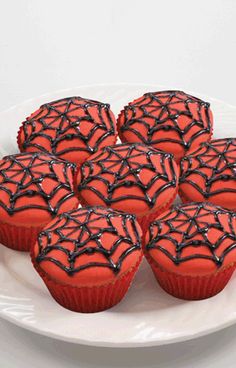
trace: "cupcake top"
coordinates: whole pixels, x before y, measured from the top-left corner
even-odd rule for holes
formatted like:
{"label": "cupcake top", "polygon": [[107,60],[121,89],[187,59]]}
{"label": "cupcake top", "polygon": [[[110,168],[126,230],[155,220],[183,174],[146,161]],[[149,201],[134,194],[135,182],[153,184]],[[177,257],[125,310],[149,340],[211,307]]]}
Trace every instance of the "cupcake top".
{"label": "cupcake top", "polygon": [[45,153],[50,153],[72,162],[80,163],[85,161],[88,157],[99,149],[107,145],[116,143],[116,125],[114,115],[110,109],[110,105],[96,101],[77,97],[70,97],[44,104],[24,121],[18,135],[18,142],[20,151],[34,152],[39,151]]}
{"label": "cupcake top", "polygon": [[75,208],[78,203],[73,191],[73,175],[75,167],[74,164],[61,160],[49,155],[38,153],[23,153],[6,156],[0,161],[0,217],[2,222],[30,227],[32,223],[35,226],[45,224],[49,221],[56,215],[61,212]]}
{"label": "cupcake top", "polygon": [[151,225],[146,237],[146,243],[145,250],[148,256],[161,267],[165,270],[176,273],[195,276],[206,275],[218,270],[221,267],[226,267],[236,262],[236,218],[235,214],[209,203],[191,203],[177,206],[171,210],[164,213],[155,221]]}
{"label": "cupcake top", "polygon": [[118,120],[118,129],[122,142],[141,142],[148,145],[174,154],[177,161],[185,155],[188,150],[198,146],[202,142],[209,141],[212,129],[212,114],[210,108],[210,104],[181,91],[161,91],[147,93],[132,102],[121,111]]}
{"label": "cupcake top", "polygon": [[144,215],[154,210],[159,206],[164,204],[175,196],[178,184],[178,171],[177,166],[171,154],[156,150],[144,145],[135,143],[137,144],[123,144],[107,147],[93,155],[80,168],[77,175],[77,189],[79,197],[83,204],[94,205],[104,205],[115,209],[133,213],[137,215]]}
{"label": "cupcake top", "polygon": [[202,201],[207,200],[221,206],[231,209],[236,209],[236,138],[226,138],[224,139],[216,139],[202,145],[188,156],[182,159],[181,163],[180,186],[181,193],[187,200],[194,201]]}
{"label": "cupcake top", "polygon": [[142,254],[141,249],[141,230],[136,220],[134,215],[127,214],[100,207],[87,207],[61,214],[45,227],[38,237],[38,241],[33,250],[33,258],[40,268],[44,272],[56,281],[72,285],[90,286],[99,285],[112,281],[118,276],[125,274],[136,266]]}

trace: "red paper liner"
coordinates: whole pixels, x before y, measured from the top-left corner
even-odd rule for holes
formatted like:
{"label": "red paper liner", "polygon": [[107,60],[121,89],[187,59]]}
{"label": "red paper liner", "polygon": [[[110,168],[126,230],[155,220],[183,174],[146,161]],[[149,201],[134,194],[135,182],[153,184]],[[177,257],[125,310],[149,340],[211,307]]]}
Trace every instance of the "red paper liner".
{"label": "red paper liner", "polygon": [[36,243],[37,237],[39,233],[43,228],[43,226],[39,227],[29,227],[17,226],[4,223],[0,223],[0,243],[11,249],[21,251],[29,251],[32,245]]}
{"label": "red paper liner", "polygon": [[228,265],[230,266],[225,267],[211,275],[203,276],[186,276],[169,272],[160,267],[145,251],[145,255],[151,267],[155,277],[161,287],[168,293],[173,296],[177,298],[188,300],[199,300],[208,298],[213,296],[217,294],[224,289],[231,277],[236,267],[236,264]]}
{"label": "red paper liner", "polygon": [[18,131],[17,136],[17,144],[20,151],[21,152],[23,152],[22,145],[20,140],[20,136],[23,128],[23,125],[21,125]]}
{"label": "red paper liner", "polygon": [[86,313],[90,313],[99,312],[111,308],[122,300],[127,292],[136,273],[141,261],[142,255],[136,265],[129,271],[112,282],[102,286],[86,287],[79,287],[62,284],[52,279],[42,270],[40,268],[36,262],[35,263],[33,252],[31,252],[31,257],[33,265],[43,280],[52,296],[61,306],[72,311]]}

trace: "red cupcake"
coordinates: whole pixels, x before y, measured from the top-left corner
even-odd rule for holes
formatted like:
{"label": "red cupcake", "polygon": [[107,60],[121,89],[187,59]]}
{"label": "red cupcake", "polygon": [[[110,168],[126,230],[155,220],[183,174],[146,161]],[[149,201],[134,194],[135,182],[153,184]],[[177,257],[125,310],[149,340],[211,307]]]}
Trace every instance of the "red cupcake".
{"label": "red cupcake", "polygon": [[83,205],[99,205],[108,207],[136,215],[139,222],[145,232],[150,222],[160,213],[172,204],[176,196],[178,188],[178,169],[172,155],[151,148],[141,144],[123,144],[107,147],[93,155],[82,165],[78,171],[76,179],[76,190],[80,200]]}
{"label": "red cupcake", "polygon": [[128,104],[121,112],[118,118],[118,130],[122,142],[140,142],[150,146],[173,154],[177,162],[189,151],[197,147],[201,143],[211,139],[213,118],[210,108],[210,104],[181,91],[159,91],[161,92],[146,93],[141,97]]}
{"label": "red cupcake", "polygon": [[180,192],[180,196],[184,202],[195,201],[208,201],[231,210],[236,210],[236,138],[225,138],[223,139],[216,139],[202,145],[194,152],[182,159],[181,163]]}
{"label": "red cupcake", "polygon": [[91,155],[104,146],[110,145],[116,143],[116,123],[114,115],[110,109],[111,105],[79,97],[70,97],[44,104],[24,121],[18,134],[18,144],[21,152],[33,152],[37,151],[45,153],[49,153],[66,160],[77,163],[83,162]]}
{"label": "red cupcake", "polygon": [[218,293],[226,286],[236,267],[236,218],[235,214],[209,203],[192,203],[181,205],[165,213],[151,224],[149,231],[146,236],[146,245],[144,248],[145,255],[152,268],[154,274],[161,287],[170,294],[178,298],[190,300],[208,298]]}
{"label": "red cupcake", "polygon": [[73,175],[75,167],[74,164],[58,159],[52,156],[38,153],[23,153],[4,157],[0,162],[0,242],[10,248],[25,251],[29,250],[31,245],[35,243],[38,234],[46,224],[59,213],[73,209],[78,206],[78,201],[73,192]]}
{"label": "red cupcake", "polygon": [[38,237],[38,241],[32,249],[31,255],[33,264],[45,283],[54,299],[65,308],[78,312],[97,312],[110,308],[119,302],[125,295],[138,268],[142,257],[141,244],[141,230],[133,215],[126,214],[100,207],[87,207],[61,214],[45,227]]}

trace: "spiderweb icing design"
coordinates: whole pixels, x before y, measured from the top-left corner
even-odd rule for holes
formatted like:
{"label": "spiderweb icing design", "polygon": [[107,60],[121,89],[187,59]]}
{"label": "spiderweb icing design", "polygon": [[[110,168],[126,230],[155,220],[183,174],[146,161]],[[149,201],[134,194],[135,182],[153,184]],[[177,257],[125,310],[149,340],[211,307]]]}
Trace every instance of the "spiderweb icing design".
{"label": "spiderweb icing design", "polygon": [[[92,100],[84,99],[80,97],[71,97],[48,103],[41,106],[39,110],[32,114],[23,124],[23,128],[24,138],[20,145],[21,150],[26,150],[30,148],[44,152],[48,152],[48,147],[44,147],[49,144],[51,153],[56,156],[63,155],[72,151],[85,151],[90,154],[94,153],[103,142],[110,136],[114,136],[114,144],[115,142],[115,119],[110,109],[110,105]],[[78,139],[81,143],[80,147],[75,147],[70,144],[70,140]],[[61,148],[60,145],[63,142],[68,142],[68,147]],[[93,139],[96,133],[96,140]]]}
{"label": "spiderweb icing design", "polygon": [[[220,268],[227,254],[236,248],[236,235],[235,231],[236,227],[235,214],[229,212],[219,207],[206,203],[191,203],[178,206],[151,224],[149,231],[149,242],[146,246],[147,250],[157,249],[163,253],[177,265],[184,262],[194,259],[204,259],[213,261]],[[189,247],[193,247],[197,250],[190,255],[183,255],[184,251]],[[171,243],[173,247],[164,247],[163,240]],[[210,235],[213,228],[216,231],[214,242]]]}
{"label": "spiderweb icing design", "polygon": [[[74,196],[72,181],[72,175],[75,168],[74,164],[57,159],[55,157],[38,153],[23,153],[4,157],[0,164],[0,192],[8,194],[7,195],[8,200],[6,201],[0,198],[0,206],[11,215],[17,212],[33,208],[47,211],[53,215],[57,214],[62,204]],[[35,197],[43,199],[43,204],[22,204],[18,204],[18,201],[24,198]],[[52,188],[49,193],[46,186],[44,186],[45,181],[50,181]],[[55,196],[59,199],[55,205],[51,204]]]}
{"label": "spiderweb icing design", "polygon": [[[61,214],[57,217],[53,223],[40,233],[38,242],[39,246],[39,252],[36,261],[40,263],[45,261],[53,263],[70,275],[91,267],[106,267],[110,269],[115,273],[119,272],[123,262],[133,251],[140,250],[141,242],[139,231],[136,224],[135,216],[118,212],[100,207],[87,207]],[[64,264],[56,256],[61,253],[66,254],[67,260]],[[84,255],[88,256],[81,265],[76,265],[77,261]],[[109,248],[103,239],[104,235],[110,235]],[[121,254],[117,258],[116,253],[121,245],[125,247]],[[97,261],[93,260],[94,256],[98,255],[102,256],[102,260]],[[121,232],[121,225],[123,230]]]}
{"label": "spiderweb icing design", "polygon": [[[159,196],[165,191],[171,188],[176,188],[178,180],[176,176],[176,171],[173,162],[173,155],[155,150],[141,144],[121,144],[119,145],[107,147],[98,153],[82,165],[80,171],[81,179],[78,185],[78,191],[89,190],[97,195],[108,207],[114,203],[128,199],[133,199],[143,201],[151,208],[154,206]],[[121,188],[134,188],[133,194],[125,194],[116,195],[116,191]],[[142,174],[146,169],[151,175],[149,180],[144,182]],[[103,191],[100,190],[97,185],[98,181],[103,184]],[[156,190],[151,193],[151,188],[159,183]],[[159,163],[159,170],[156,169],[155,160]],[[108,174],[110,179],[106,178]]]}
{"label": "spiderweb icing design", "polygon": [[[196,138],[204,134],[210,135],[211,129],[211,118],[209,112],[210,104],[190,95],[186,94],[181,91],[163,91],[159,92],[147,93],[124,108],[119,117],[120,125],[120,130],[123,138],[125,139],[125,132],[132,132],[137,138],[141,142],[148,145],[155,145],[164,142],[170,142],[179,144],[186,150],[188,150]],[[163,137],[161,132],[169,132],[174,131],[177,135],[173,137]],[[197,110],[193,112],[192,105],[197,105]],[[145,135],[138,127],[144,127]],[[182,122],[185,118],[185,123]]]}
{"label": "spiderweb icing design", "polygon": [[[214,195],[226,192],[236,193],[236,144],[236,139],[230,138],[224,139],[217,139],[210,141],[212,142],[202,144],[196,151],[182,159],[181,164],[180,184],[189,184],[202,194],[205,198],[209,198]],[[215,189],[213,186],[218,182],[223,182],[219,189]],[[231,185],[229,188],[225,184],[230,181]],[[200,177],[200,185],[197,179]],[[235,184],[235,186],[232,185],[232,180]]]}

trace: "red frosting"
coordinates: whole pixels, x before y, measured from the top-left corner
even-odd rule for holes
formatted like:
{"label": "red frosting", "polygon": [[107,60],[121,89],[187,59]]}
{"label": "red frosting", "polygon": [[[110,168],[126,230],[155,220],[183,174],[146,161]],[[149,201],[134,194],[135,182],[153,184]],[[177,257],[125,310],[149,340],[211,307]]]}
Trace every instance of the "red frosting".
{"label": "red frosting", "polygon": [[47,225],[40,235],[32,253],[33,260],[36,265],[52,279],[61,283],[80,287],[87,286],[103,285],[112,281],[129,271],[136,266],[142,256],[141,247],[141,230],[134,216],[99,207],[89,207],[75,210],[60,215]]}
{"label": "red frosting", "polygon": [[147,93],[125,106],[118,119],[118,128],[120,137],[123,142],[141,142],[151,146],[174,154],[176,160],[178,161],[185,155],[187,151],[196,147],[201,143],[209,140],[212,132],[212,123],[213,119],[209,104],[197,98],[180,91],[160,91],[162,92]]}
{"label": "red frosting", "polygon": [[180,195],[184,201],[204,201],[206,200],[229,209],[236,210],[236,176],[235,172],[236,166],[236,139],[232,138],[226,138],[224,139],[216,139],[204,144],[194,152],[184,158],[181,162]]}
{"label": "red frosting", "polygon": [[18,142],[20,151],[34,152],[38,151],[55,155],[72,162],[80,163],[85,161],[89,156],[104,146],[116,143],[116,127],[115,118],[108,104],[103,103],[78,97],[70,97],[44,104],[28,118],[23,123],[18,136]]}
{"label": "red frosting", "polygon": [[86,205],[101,205],[131,213],[141,216],[151,213],[168,202],[176,195],[178,186],[178,169],[172,155],[151,148],[141,144],[121,144],[115,146],[107,147],[90,157],[80,168],[77,175],[77,191],[82,203]]}
{"label": "red frosting", "polygon": [[152,223],[146,237],[146,251],[155,263],[167,271],[184,275],[198,276],[208,275],[215,272],[236,262],[236,215],[209,203],[191,203],[189,204],[181,205],[161,215],[156,221]]}
{"label": "red frosting", "polygon": [[28,227],[46,225],[56,214],[73,209],[78,205],[78,201],[73,192],[73,179],[74,165],[49,155],[37,153],[23,153],[4,157],[0,162],[0,216],[1,222]]}

